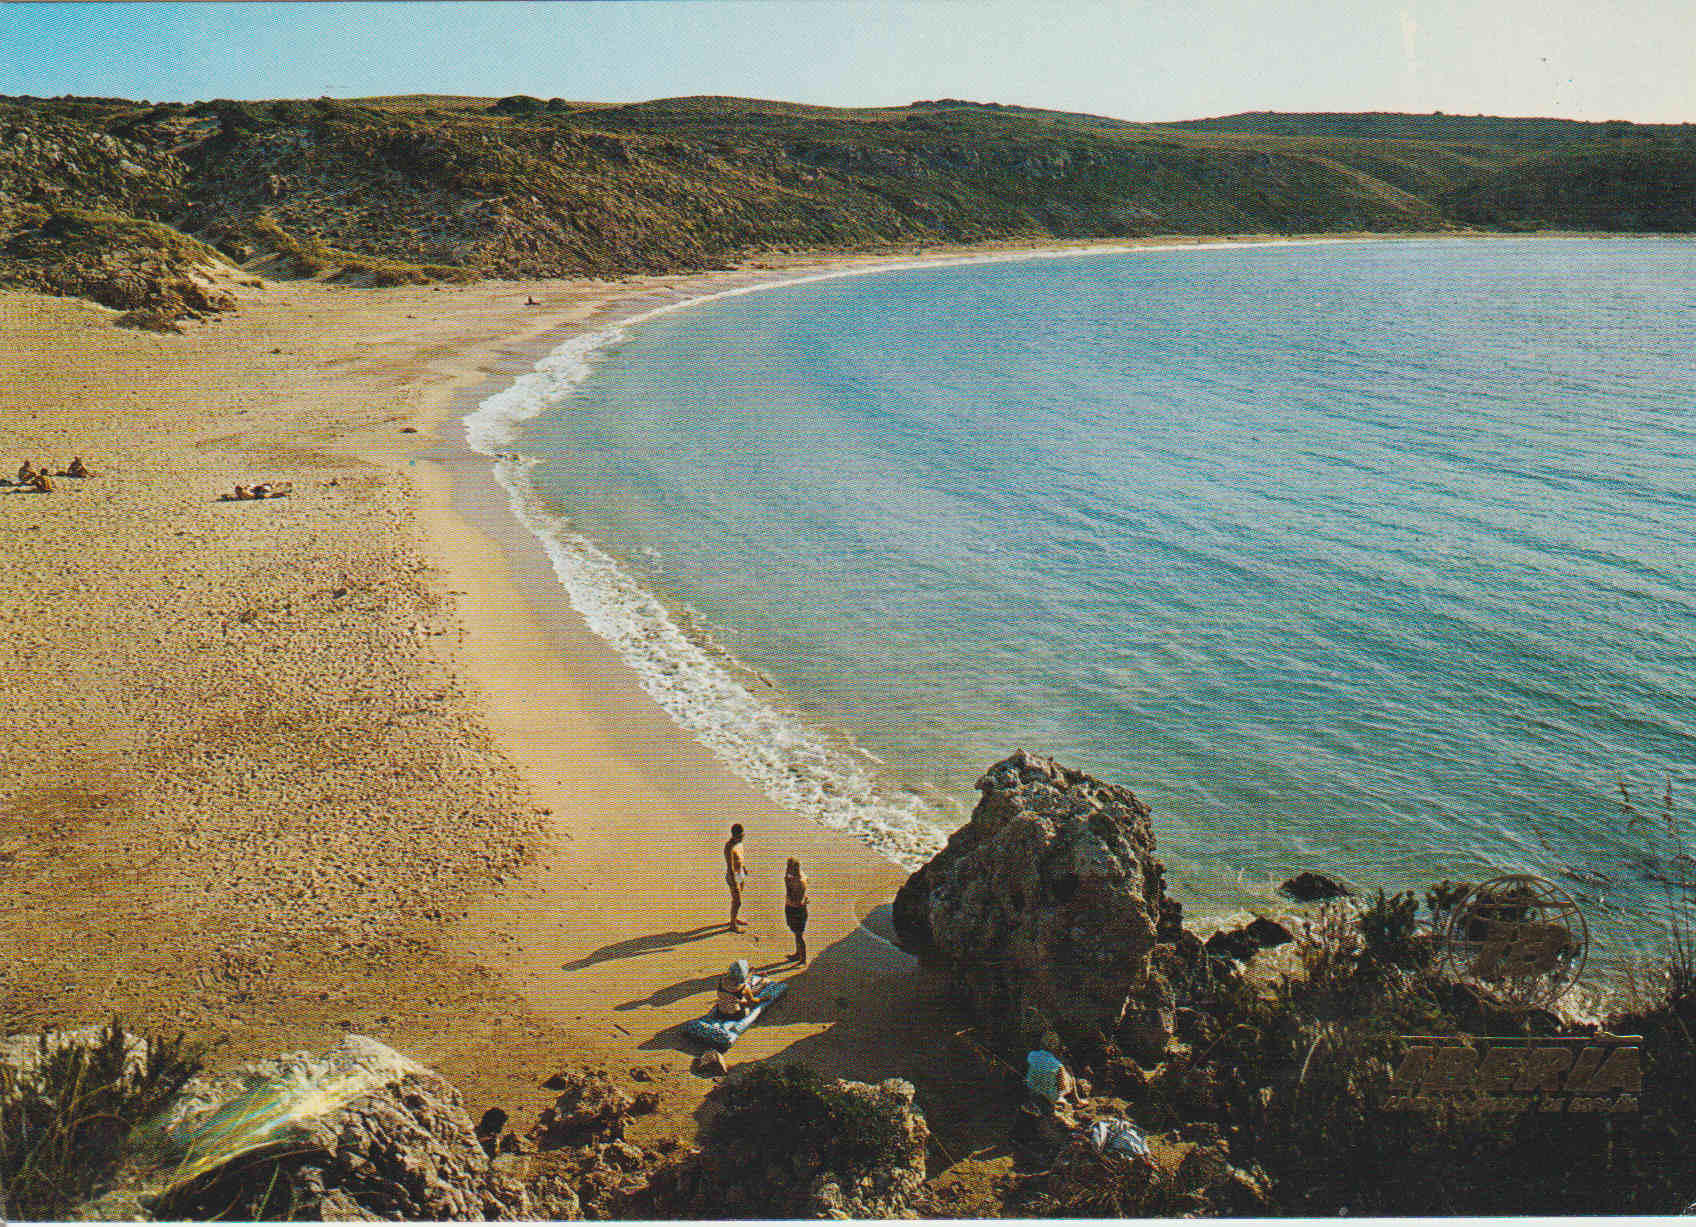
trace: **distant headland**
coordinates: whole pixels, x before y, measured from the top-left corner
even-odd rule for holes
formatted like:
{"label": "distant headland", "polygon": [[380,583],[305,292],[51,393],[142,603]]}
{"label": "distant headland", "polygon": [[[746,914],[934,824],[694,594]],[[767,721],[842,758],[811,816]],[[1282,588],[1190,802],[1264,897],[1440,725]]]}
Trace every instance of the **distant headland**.
{"label": "distant headland", "polygon": [[106,98],[0,98],[0,285],[87,298],[127,312],[125,323],[162,326],[229,306],[228,277],[312,277],[384,285],[524,277],[602,277],[699,271],[773,254],[882,251],[925,245],[1274,233],[1517,231],[1687,232],[1696,229],[1696,126],[1450,115],[1255,113],[1161,124],[947,99],[886,108],[845,109],[723,97],[678,98],[617,105],[517,96],[495,99],[419,95],[406,97],[153,104]]}

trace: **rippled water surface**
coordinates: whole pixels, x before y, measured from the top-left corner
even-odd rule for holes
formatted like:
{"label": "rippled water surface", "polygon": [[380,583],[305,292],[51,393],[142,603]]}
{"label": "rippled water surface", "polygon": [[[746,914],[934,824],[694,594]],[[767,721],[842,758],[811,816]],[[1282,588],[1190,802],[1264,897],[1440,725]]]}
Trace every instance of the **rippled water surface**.
{"label": "rippled water surface", "polygon": [[550,543],[568,590],[674,714],[767,790],[912,862],[962,815],[982,767],[1020,745],[1129,786],[1154,807],[1161,847],[1182,898],[1205,905],[1251,901],[1295,868],[1324,868],[1389,886],[1506,871],[1542,872],[1583,893],[1604,931],[1642,922],[1675,849],[1620,808],[1619,781],[1654,822],[1670,778],[1674,810],[1696,823],[1696,245],[1686,241],[1513,239],[1158,251],[880,274],[798,285],[688,307],[623,330],[582,368],[583,341],[529,395],[513,443],[538,463],[501,466],[521,511]]}

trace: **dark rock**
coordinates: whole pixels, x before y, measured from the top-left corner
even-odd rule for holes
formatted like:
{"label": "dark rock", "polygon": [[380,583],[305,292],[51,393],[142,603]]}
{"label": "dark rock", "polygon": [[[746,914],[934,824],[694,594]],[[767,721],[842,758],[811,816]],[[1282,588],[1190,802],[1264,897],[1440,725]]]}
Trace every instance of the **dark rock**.
{"label": "dark rock", "polygon": [[649,1091],[639,1092],[634,1098],[630,1110],[630,1115],[636,1116],[652,1114],[658,1110],[661,1100],[660,1096],[657,1092]]}
{"label": "dark rock", "polygon": [[646,1156],[640,1148],[624,1141],[616,1141],[605,1146],[603,1152],[603,1160],[612,1166],[624,1171],[640,1170],[644,1165]]}
{"label": "dark rock", "polygon": [[544,1169],[532,1175],[527,1184],[535,1217],[539,1221],[577,1221],[583,1218],[581,1201],[574,1185],[566,1174],[556,1170]]}
{"label": "dark rock", "polygon": [[1219,1024],[1208,1014],[1189,1008],[1179,1008],[1174,1011],[1175,1017],[1175,1034],[1197,1049],[1213,1044],[1221,1034]]}
{"label": "dark rock", "polygon": [[557,1076],[564,1086],[553,1106],[542,1113],[531,1134],[540,1146],[554,1148],[623,1139],[626,1119],[632,1108],[632,1100],[620,1090],[603,1069],[561,1073]]}
{"label": "dark rock", "polygon": [[1344,897],[1352,897],[1357,891],[1339,879],[1323,874],[1311,872],[1302,872],[1282,884],[1278,889],[1279,893],[1297,902],[1303,903],[1318,902]]}
{"label": "dark rock", "polygon": [[1115,1033],[1120,1048],[1134,1059],[1151,1065],[1159,1062],[1174,1031],[1176,1020],[1176,994],[1172,984],[1164,975],[1153,971],[1138,991],[1129,998],[1124,1014]]}
{"label": "dark rock", "polygon": [[699,1076],[716,1078],[725,1076],[729,1071],[722,1055],[715,1050],[708,1049],[697,1056],[691,1064],[691,1071]]}
{"label": "dark rock", "polygon": [[502,1109],[494,1107],[486,1111],[476,1125],[475,1133],[486,1153],[492,1156],[498,1152],[502,1133],[508,1121],[508,1114]]}
{"label": "dark rock", "polygon": [[[1176,927],[1180,913],[1166,900],[1148,809],[1129,791],[1021,752],[995,765],[977,782],[981,797],[967,825],[955,832],[942,852],[910,877],[896,897],[892,916],[898,940],[908,950],[946,965],[980,1018],[1015,1025],[1029,1041],[1051,1026],[1066,1043],[1091,1043],[1119,1028],[1131,1000],[1149,987],[1150,962],[1159,931]],[[1169,1002],[1155,999],[1131,1021],[1140,1047],[1148,1048],[1163,1026],[1169,1032]]]}
{"label": "dark rock", "polygon": [[1174,1182],[1181,1193],[1205,1194],[1215,1186],[1227,1180],[1231,1170],[1223,1147],[1213,1141],[1196,1145],[1185,1154],[1176,1171]]}
{"label": "dark rock", "polygon": [[1210,1196],[1215,1212],[1227,1217],[1239,1218],[1266,1217],[1272,1209],[1273,1201],[1270,1182],[1265,1173],[1258,1168],[1244,1169],[1232,1166],[1228,1168],[1222,1180],[1213,1187]]}
{"label": "dark rock", "polygon": [[1246,962],[1261,950],[1289,943],[1295,939],[1293,933],[1280,923],[1264,918],[1257,918],[1248,924],[1232,930],[1221,930],[1210,936],[1203,946],[1207,953],[1227,957]]}

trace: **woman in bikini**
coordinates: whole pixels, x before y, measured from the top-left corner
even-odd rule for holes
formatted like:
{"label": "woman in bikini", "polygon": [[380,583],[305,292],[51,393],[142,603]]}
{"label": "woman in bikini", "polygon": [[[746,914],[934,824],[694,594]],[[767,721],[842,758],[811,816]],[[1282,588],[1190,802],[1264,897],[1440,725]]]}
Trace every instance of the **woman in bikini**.
{"label": "woman in bikini", "polygon": [[752,973],[746,959],[739,959],[733,962],[717,983],[715,1008],[720,1016],[730,1019],[738,1019],[744,1017],[750,1009],[758,1005],[763,981]]}
{"label": "woman in bikini", "polygon": [[809,914],[808,882],[796,858],[788,858],[785,880],[785,917],[787,925],[795,937],[796,949],[789,960],[804,965],[807,961],[807,950],[804,936]]}

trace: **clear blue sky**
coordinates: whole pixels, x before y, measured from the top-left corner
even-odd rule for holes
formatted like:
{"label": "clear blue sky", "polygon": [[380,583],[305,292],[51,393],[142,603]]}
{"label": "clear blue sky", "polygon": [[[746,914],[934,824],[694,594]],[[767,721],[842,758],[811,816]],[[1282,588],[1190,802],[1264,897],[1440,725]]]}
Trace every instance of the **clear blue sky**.
{"label": "clear blue sky", "polygon": [[633,0],[587,3],[0,4],[0,93],[113,95],[154,101],[427,93],[542,96],[607,102],[712,93],[841,105],[881,105],[948,96],[1083,111],[1141,120],[1188,118],[1254,109],[1447,111],[1667,122],[1696,121],[1696,43],[1691,0],[1400,0],[1207,0],[1104,3],[1093,0],[863,0]]}

